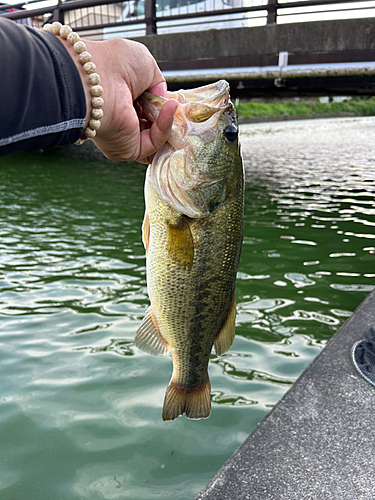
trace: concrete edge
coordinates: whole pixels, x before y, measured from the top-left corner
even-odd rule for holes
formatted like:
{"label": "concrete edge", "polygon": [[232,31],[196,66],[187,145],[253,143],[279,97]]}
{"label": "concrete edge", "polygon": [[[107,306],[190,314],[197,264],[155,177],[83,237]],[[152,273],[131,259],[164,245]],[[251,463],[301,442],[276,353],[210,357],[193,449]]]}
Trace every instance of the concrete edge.
{"label": "concrete edge", "polygon": [[[312,374],[316,380],[316,372],[320,373],[323,365],[329,363],[330,357],[340,350],[339,358],[344,358],[341,366],[348,377],[364,382],[359,387],[365,391],[373,391],[373,387],[362,379],[352,364],[351,357],[351,347],[353,343],[360,339],[366,327],[375,324],[375,289],[362,302],[333,336],[321,352],[310,364],[281,399],[233,454],[195,499],[198,500],[208,499],[233,500],[245,498],[269,499],[294,498],[290,494],[287,498],[277,493],[269,495],[257,496],[255,490],[251,492],[251,487],[238,480],[236,469],[247,465],[249,478],[252,469],[256,467],[256,463],[249,459],[249,449],[252,454],[255,448],[251,444],[253,440],[258,447],[262,441],[266,449],[271,447],[267,441],[272,439],[267,433],[274,420],[281,420],[275,415],[282,410],[285,414],[289,401],[289,411],[300,412],[300,408],[295,406],[296,398],[293,405],[293,397],[295,393],[302,392],[313,383]],[[235,483],[239,487],[235,497],[227,492],[232,490]],[[331,498],[347,498],[341,493],[336,496],[333,488]],[[317,496],[306,496],[306,498],[324,498]],[[273,477],[277,477],[278,471],[273,471]],[[366,497],[355,496],[356,500]],[[285,421],[282,430],[286,430]],[[268,428],[267,432],[263,432],[265,428]],[[246,477],[241,470],[242,477]]]}

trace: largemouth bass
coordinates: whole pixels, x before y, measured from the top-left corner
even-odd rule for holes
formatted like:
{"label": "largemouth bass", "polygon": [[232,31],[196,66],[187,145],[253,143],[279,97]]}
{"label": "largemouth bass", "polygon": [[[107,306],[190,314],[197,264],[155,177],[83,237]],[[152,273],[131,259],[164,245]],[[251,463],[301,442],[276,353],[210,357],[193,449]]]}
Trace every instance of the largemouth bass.
{"label": "largemouth bass", "polygon": [[[176,113],[169,142],[157,153],[147,171],[145,185],[146,210],[143,225],[143,240],[147,257],[147,286],[151,304],[137,332],[135,342],[140,349],[155,355],[172,353],[173,374],[166,392],[162,416],[164,420],[173,420],[184,413],[191,419],[208,418],[211,410],[208,364],[213,344],[218,356],[230,348],[234,338],[236,308],[235,295],[235,281],[243,237],[243,169],[238,138],[237,114],[229,98],[229,84],[223,81],[195,89],[168,93],[167,98],[176,98],[180,103]],[[145,92],[139,102],[150,120],[154,122],[166,99]]]}

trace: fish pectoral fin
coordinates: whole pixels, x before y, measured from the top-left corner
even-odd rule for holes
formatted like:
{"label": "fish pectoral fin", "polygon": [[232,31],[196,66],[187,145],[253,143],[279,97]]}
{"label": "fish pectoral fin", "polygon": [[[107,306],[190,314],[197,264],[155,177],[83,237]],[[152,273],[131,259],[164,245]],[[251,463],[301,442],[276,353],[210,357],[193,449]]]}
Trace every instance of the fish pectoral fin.
{"label": "fish pectoral fin", "polygon": [[192,268],[194,257],[194,243],[189,224],[185,216],[181,215],[173,221],[167,221],[168,235],[167,244],[167,248],[169,255],[173,261],[177,263],[180,268],[191,270]]}
{"label": "fish pectoral fin", "polygon": [[186,413],[186,417],[190,419],[194,419],[209,418],[211,411],[211,407],[210,394],[211,388],[209,379],[201,386],[197,388],[189,389],[180,386],[172,379],[168,386],[165,397],[162,417],[164,421],[177,419],[175,418]]}
{"label": "fish pectoral fin", "polygon": [[150,232],[150,226],[149,217],[146,211],[145,213],[142,226],[142,239],[145,249],[146,253],[146,257],[147,255],[149,246]]}
{"label": "fish pectoral fin", "polygon": [[135,345],[140,349],[150,354],[157,355],[165,355],[169,353],[170,349],[169,345],[162,336],[158,327],[152,311],[151,307],[149,307],[144,318],[141,323],[137,331],[135,338]]}
{"label": "fish pectoral fin", "polygon": [[226,319],[224,324],[214,341],[215,352],[219,356],[228,351],[232,344],[235,336],[235,326],[236,308],[236,304],[235,295],[233,294],[231,305]]}

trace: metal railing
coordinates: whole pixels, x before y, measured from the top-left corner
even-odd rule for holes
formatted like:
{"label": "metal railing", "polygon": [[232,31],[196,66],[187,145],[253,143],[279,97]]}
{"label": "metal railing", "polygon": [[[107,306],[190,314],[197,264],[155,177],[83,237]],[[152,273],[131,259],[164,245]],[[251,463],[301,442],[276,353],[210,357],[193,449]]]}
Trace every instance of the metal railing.
{"label": "metal railing", "polygon": [[358,17],[355,12],[373,9],[375,17],[375,2],[370,0],[302,0],[298,1],[284,0],[127,0],[120,2],[109,0],[58,0],[56,4],[51,6],[40,0],[32,0],[15,4],[0,4],[0,15],[35,27],[41,27],[45,22],[58,21],[71,25],[77,31],[84,32],[85,36],[99,39],[114,36],[132,36],[131,27],[140,27],[148,35],[154,35],[173,24],[175,32],[179,30],[186,31],[186,25],[190,26],[206,23],[208,28],[219,22],[225,27],[260,25],[278,23],[280,19],[284,20],[293,15],[306,13],[310,15],[339,10],[354,13],[353,17]]}

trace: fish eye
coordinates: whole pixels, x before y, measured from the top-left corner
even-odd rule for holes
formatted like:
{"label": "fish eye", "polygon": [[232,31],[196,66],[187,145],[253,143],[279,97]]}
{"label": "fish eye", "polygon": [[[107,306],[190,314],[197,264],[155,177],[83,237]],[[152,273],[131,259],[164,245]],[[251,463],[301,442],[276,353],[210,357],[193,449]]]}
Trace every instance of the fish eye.
{"label": "fish eye", "polygon": [[238,135],[238,131],[236,127],[233,125],[229,125],[224,131],[224,133],[225,137],[228,141],[233,142],[237,139]]}

